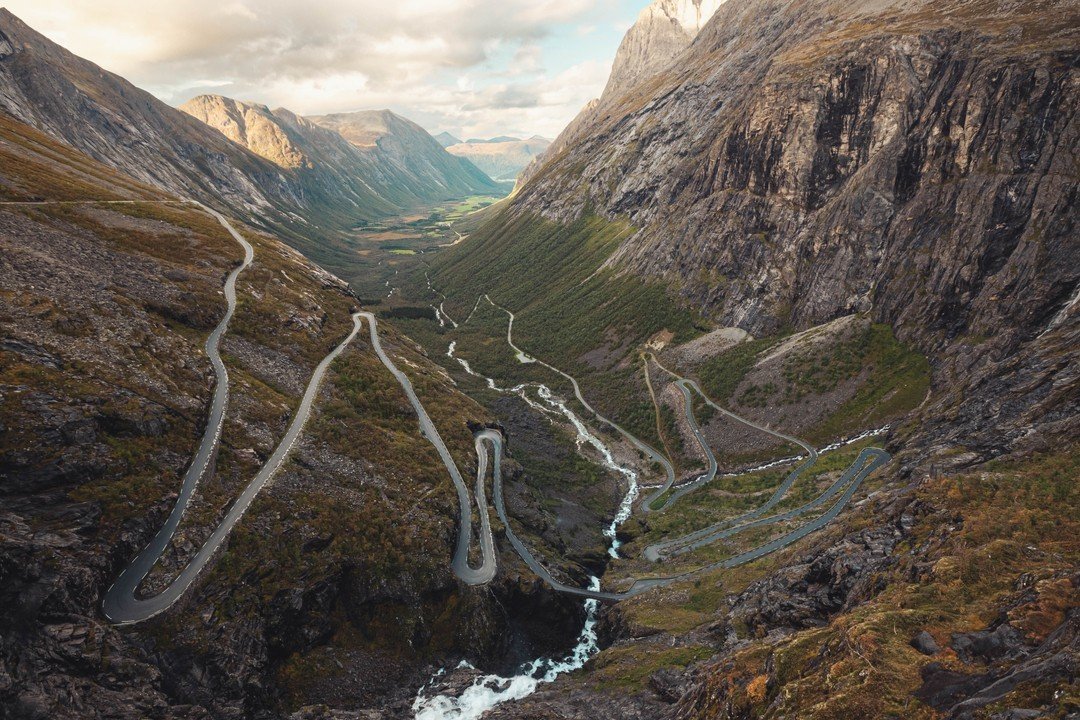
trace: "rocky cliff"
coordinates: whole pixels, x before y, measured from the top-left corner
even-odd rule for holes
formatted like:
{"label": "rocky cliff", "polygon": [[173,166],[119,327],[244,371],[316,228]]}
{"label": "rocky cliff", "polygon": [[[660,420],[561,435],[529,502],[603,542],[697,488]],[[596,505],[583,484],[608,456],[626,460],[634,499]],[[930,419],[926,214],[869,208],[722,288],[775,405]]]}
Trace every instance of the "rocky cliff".
{"label": "rocky cliff", "polygon": [[654,0],[641,13],[624,37],[617,51],[609,78],[601,98],[602,101],[608,101],[624,93],[638,83],[667,68],[681,52],[685,50],[725,0]]}
{"label": "rocky cliff", "polygon": [[[493,713],[498,718],[586,717],[750,718],[755,717],[1063,717],[1079,709],[1069,693],[1076,666],[1076,542],[1050,528],[1071,522],[1080,409],[1080,236],[1077,229],[1080,6],[1074,3],[728,0],[673,65],[578,116],[499,217],[436,260],[431,275],[450,297],[468,298],[484,285],[518,314],[514,332],[581,368],[617,373],[630,365],[643,333],[657,340],[684,332],[655,295],[624,313],[634,288],[653,288],[718,328],[747,330],[764,344],[851,314],[868,317],[929,357],[930,387],[897,419],[885,442],[894,459],[871,496],[819,536],[741,572],[711,574],[669,592],[621,603],[605,617],[608,646],[582,674]],[[787,426],[787,402],[776,397],[761,403],[763,421]],[[544,280],[502,282],[508,268],[544,268]],[[720,355],[719,375],[738,378],[735,355]],[[575,312],[602,317],[584,332]],[[568,332],[579,335],[571,353],[558,344]],[[878,394],[868,407],[888,405],[892,391]],[[579,281],[574,265],[596,261]]]}
{"label": "rocky cliff", "polygon": [[[869,311],[923,349],[962,363],[966,379],[999,374],[1004,357],[1044,357],[1014,379],[1015,383],[1044,382],[1050,398],[1056,365],[1053,332],[1066,332],[1079,276],[1075,218],[1077,121],[1076,4],[1068,1],[1036,6],[989,3],[788,3],[749,0],[724,4],[679,63],[616,101],[601,105],[574,143],[551,157],[515,200],[517,209],[568,223],[588,209],[626,218],[639,229],[609,259],[610,266],[668,283],[685,302],[719,322],[762,334],[809,326],[854,311]],[[985,449],[1003,444],[1001,435],[987,429]]]}
{"label": "rocky cliff", "polygon": [[266,106],[253,103],[242,102],[218,95],[200,95],[178,107],[182,111],[219,131],[227,138],[246,147],[253,152],[283,168],[313,167],[315,163],[304,151],[300,145],[303,139],[298,133],[290,134],[285,122],[310,132],[311,127],[305,127],[301,119],[283,109],[272,111]]}
{"label": "rocky cliff", "polygon": [[526,182],[539,171],[542,164],[576,142],[582,134],[589,131],[600,107],[617,99],[637,84],[668,68],[689,45],[725,0],[653,0],[639,15],[620,43],[609,77],[601,97],[590,101],[556,138],[545,152],[528,165],[519,178],[522,183]]}

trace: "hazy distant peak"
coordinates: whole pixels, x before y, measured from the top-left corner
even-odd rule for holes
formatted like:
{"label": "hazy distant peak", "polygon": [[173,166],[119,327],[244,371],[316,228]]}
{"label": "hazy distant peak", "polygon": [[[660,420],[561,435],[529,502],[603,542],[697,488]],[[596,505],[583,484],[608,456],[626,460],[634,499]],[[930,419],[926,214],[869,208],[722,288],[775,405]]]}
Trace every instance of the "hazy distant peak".
{"label": "hazy distant peak", "polygon": [[321,116],[313,116],[309,118],[312,122],[337,132],[350,142],[359,147],[372,147],[382,138],[390,135],[403,134],[434,140],[428,133],[415,123],[387,109],[380,110],[364,110],[329,114]]}
{"label": "hazy distant peak", "polygon": [[461,140],[448,132],[444,131],[434,136],[435,138],[444,148],[461,143]]}
{"label": "hazy distant peak", "polygon": [[491,177],[500,180],[515,180],[528,165],[550,145],[550,141],[537,135],[525,140],[508,136],[499,136],[488,139],[472,139],[446,147],[447,152],[469,160]]}

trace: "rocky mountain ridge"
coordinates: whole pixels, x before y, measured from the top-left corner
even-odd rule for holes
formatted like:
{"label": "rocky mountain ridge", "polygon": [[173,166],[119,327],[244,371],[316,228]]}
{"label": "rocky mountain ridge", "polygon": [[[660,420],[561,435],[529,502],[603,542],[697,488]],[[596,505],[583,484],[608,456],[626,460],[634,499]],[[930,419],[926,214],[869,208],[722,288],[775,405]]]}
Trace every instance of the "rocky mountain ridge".
{"label": "rocky mountain ridge", "polygon": [[617,51],[609,78],[601,97],[602,103],[624,93],[638,83],[667,68],[681,52],[685,50],[725,0],[653,0],[640,14],[623,39]]}
{"label": "rocky mountain ridge", "polygon": [[[379,112],[356,114],[366,134],[359,154],[306,121],[285,110],[278,115],[256,105],[215,111],[212,117],[257,123],[252,143],[275,161],[268,160],[235,140],[247,135],[234,132],[230,138],[102,68],[63,49],[4,9],[0,10],[0,43],[11,49],[0,56],[0,110],[129,175],[173,193],[189,196],[283,234],[291,243],[307,251],[336,242],[343,231],[421,204],[502,191],[501,187],[470,164],[447,154],[425,131],[405,119]],[[300,156],[306,152],[314,157],[306,164]],[[378,149],[366,148],[378,138]]]}
{"label": "rocky mountain ridge", "polygon": [[435,138],[444,148],[461,142],[461,140],[448,132],[444,131],[434,135]]}
{"label": "rocky mountain ridge", "polygon": [[600,106],[616,99],[636,85],[670,66],[689,45],[725,0],[653,0],[642,11],[621,42],[601,97],[590,101],[550,144],[546,153],[537,157],[523,171],[520,179],[523,183],[533,176],[544,162],[576,141],[581,133],[586,132],[596,118],[596,112]]}
{"label": "rocky mountain ridge", "polygon": [[[469,195],[499,192],[499,186],[474,168],[446,155],[420,127],[388,111],[378,111],[349,114],[350,122],[320,124],[319,119],[302,117],[284,108],[270,109],[264,105],[239,101],[217,95],[201,95],[183,104],[180,109],[280,167],[293,170],[299,175],[305,188],[316,189],[336,205],[357,208],[359,216],[374,217],[400,212],[405,208]],[[344,128],[349,134],[348,139],[333,127]]]}
{"label": "rocky mountain ridge", "polygon": [[[843,317],[868,318],[929,358],[930,387],[880,441],[894,457],[877,486],[834,526],[795,551],[781,553],[747,573],[717,573],[673,592],[621,603],[604,617],[609,645],[584,672],[492,713],[497,718],[630,717],[694,720],[802,717],[1063,718],[1080,711],[1073,692],[1077,653],[1077,545],[1050,528],[1075,514],[1074,472],[1080,428],[1080,233],[1077,220],[1080,83],[1080,4],[1067,0],[1042,3],[728,0],[675,62],[616,97],[595,102],[532,168],[501,214],[433,262],[431,275],[451,300],[465,301],[484,284],[515,313],[523,347],[552,347],[568,329],[582,337],[562,362],[611,368],[617,384],[641,347],[633,329],[649,323],[649,343],[668,343],[681,331],[655,300],[620,313],[629,283],[661,293],[702,317],[700,329],[753,335],[743,357],[752,368],[765,361],[755,351]],[[510,268],[565,268],[594,259],[599,267],[579,282],[559,284],[558,272],[523,289],[500,281]],[[563,303],[564,295],[609,321],[583,328]],[[736,349],[717,371],[721,381],[739,378]],[[760,403],[767,424],[782,416],[774,395]],[[1059,609],[1036,624],[1028,613],[1050,604]],[[768,396],[783,389],[760,383],[746,390]],[[818,357],[813,366],[830,368],[837,357]],[[891,395],[881,393],[867,407],[886,406]]]}
{"label": "rocky mountain ridge", "polygon": [[[639,228],[608,260],[611,266],[674,285],[683,300],[719,322],[760,334],[813,325],[855,311],[869,311],[927,351],[968,356],[964,363],[992,363],[991,357],[1030,356],[1050,340],[1042,335],[1070,304],[1079,280],[1075,217],[1077,120],[1076,3],[1064,1],[1024,12],[967,3],[837,3],[821,0],[796,7],[768,0],[724,4],[679,63],[612,104],[602,105],[574,143],[555,154],[515,197],[516,208],[568,223],[589,208],[611,217],[622,216]],[[968,354],[982,343],[996,352]]]}

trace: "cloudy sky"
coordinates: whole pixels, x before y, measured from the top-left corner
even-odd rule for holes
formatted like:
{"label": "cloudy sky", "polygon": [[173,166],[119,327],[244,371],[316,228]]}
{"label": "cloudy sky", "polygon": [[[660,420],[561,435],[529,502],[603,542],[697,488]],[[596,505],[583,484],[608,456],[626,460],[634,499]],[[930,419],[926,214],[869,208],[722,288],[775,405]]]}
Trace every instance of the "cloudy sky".
{"label": "cloudy sky", "polygon": [[200,93],[212,92],[310,114],[387,107],[419,122],[432,132],[447,130],[463,138],[505,134],[554,136],[588,100],[600,94],[620,39],[648,0],[183,0],[169,3],[149,0],[4,0],[7,8],[52,40],[147,89],[174,106]]}

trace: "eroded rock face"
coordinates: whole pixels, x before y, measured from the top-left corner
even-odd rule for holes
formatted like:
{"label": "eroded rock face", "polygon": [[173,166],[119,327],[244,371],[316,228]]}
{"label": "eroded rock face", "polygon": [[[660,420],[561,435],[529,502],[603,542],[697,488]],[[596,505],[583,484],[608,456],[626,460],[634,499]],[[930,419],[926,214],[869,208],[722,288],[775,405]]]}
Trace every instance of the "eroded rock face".
{"label": "eroded rock face", "polygon": [[608,101],[625,92],[644,79],[668,67],[678,54],[685,50],[716,11],[725,0],[655,0],[643,10],[620,44],[601,101]]}
{"label": "eroded rock face", "polygon": [[219,130],[223,135],[282,167],[294,168],[308,163],[302,151],[295,145],[273,113],[264,105],[242,102],[216,95],[201,95],[186,102],[178,109]]}
{"label": "eroded rock face", "polygon": [[602,103],[518,193],[515,208],[567,223],[587,210],[629,219],[640,230],[622,244],[608,263],[647,279],[664,281],[688,304],[725,326],[738,326],[760,337],[786,327],[805,328],[854,312],[866,312],[931,357],[938,377],[948,375],[980,389],[926,410],[927,422],[956,413],[933,429],[939,442],[966,440],[982,458],[1040,435],[1026,431],[1040,415],[1060,433],[1060,420],[1048,406],[1062,401],[1052,377],[1073,372],[1059,360],[1076,331],[1075,293],[1080,274],[1075,208],[1080,191],[1072,170],[1080,130],[1074,113],[1080,99],[1076,49],[1064,20],[1072,4],[1062,1],[1038,8],[940,3],[747,0],[723,5],[678,62],[613,102]]}
{"label": "eroded rock face", "polygon": [[[723,7],[679,68],[667,70],[659,88],[642,88],[633,100],[601,114],[578,144],[526,188],[519,203],[559,220],[570,220],[590,202],[612,215],[624,214],[642,229],[613,260],[646,275],[685,280],[684,296],[725,323],[767,333],[789,319],[800,325],[884,303],[880,314],[933,323],[929,328],[947,335],[984,329],[1005,311],[988,307],[1024,267],[1048,272],[1046,286],[1036,298],[1043,314],[1027,318],[1036,326],[1067,301],[1076,278],[1063,270],[1076,251],[1068,239],[1068,206],[1076,191],[1062,174],[1077,132],[1073,116],[1077,87],[1066,52],[1047,40],[1048,50],[1020,48],[1006,38],[986,43],[976,20],[964,29],[941,29],[927,21],[924,34],[841,40],[843,27],[861,11],[816,2],[799,11],[762,0]],[[1035,220],[1040,216],[1066,256],[1035,261]],[[814,30],[825,20],[837,31]]]}
{"label": "eroded rock face", "polygon": [[537,174],[544,163],[573,145],[590,132],[593,124],[599,117],[600,108],[617,100],[637,84],[668,68],[680,54],[686,49],[725,0],[654,0],[640,14],[621,42],[602,96],[588,102],[542,154],[538,155],[520,174],[519,183],[523,184]]}

